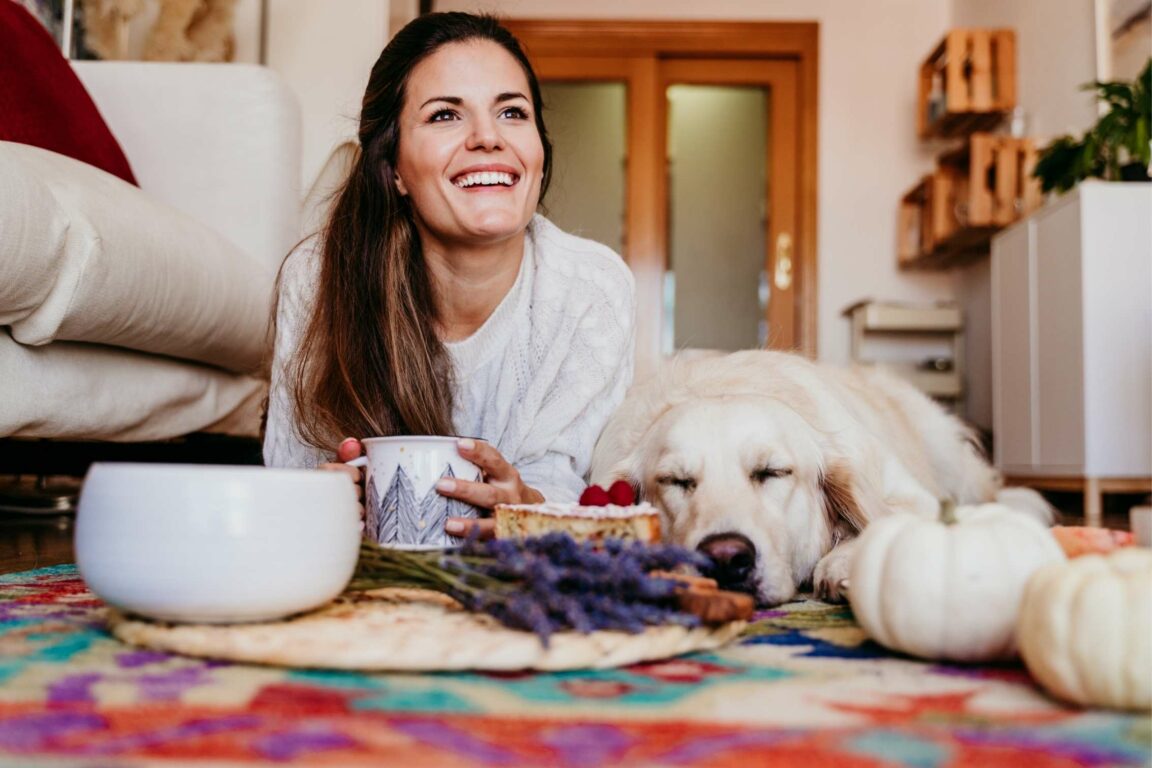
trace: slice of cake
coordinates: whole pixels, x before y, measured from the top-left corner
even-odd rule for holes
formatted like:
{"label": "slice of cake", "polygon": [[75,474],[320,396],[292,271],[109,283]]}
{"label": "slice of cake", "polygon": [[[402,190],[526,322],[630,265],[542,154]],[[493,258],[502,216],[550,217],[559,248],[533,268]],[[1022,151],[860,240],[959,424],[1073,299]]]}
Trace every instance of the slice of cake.
{"label": "slice of cake", "polygon": [[[566,532],[578,541],[600,541],[607,538],[614,538],[651,543],[659,542],[661,535],[658,510],[646,502],[639,505],[632,503],[632,490],[624,483],[616,483],[608,492],[593,485],[582,496],[579,503],[546,502],[534,504],[497,505],[494,510],[496,538],[522,538],[538,536],[553,532]],[[627,489],[626,495],[619,485]]]}
{"label": "slice of cake", "polygon": [[584,506],[573,503],[546,502],[537,504],[498,505],[494,509],[496,538],[525,538],[553,532],[566,532],[578,541],[599,541],[606,538],[615,538],[654,543],[660,541],[660,525],[657,509],[649,504],[622,506]]}

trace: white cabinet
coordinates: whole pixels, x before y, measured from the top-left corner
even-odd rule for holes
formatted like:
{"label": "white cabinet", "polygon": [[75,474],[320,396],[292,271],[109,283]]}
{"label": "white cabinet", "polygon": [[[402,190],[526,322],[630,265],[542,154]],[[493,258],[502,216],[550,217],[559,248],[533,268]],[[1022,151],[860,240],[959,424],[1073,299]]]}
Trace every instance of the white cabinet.
{"label": "white cabinet", "polygon": [[1152,476],[1152,184],[1089,182],[993,237],[991,253],[992,276],[993,416],[996,465],[1006,474],[1040,487],[1084,487],[1087,517],[1098,519],[1100,490],[1144,490]]}

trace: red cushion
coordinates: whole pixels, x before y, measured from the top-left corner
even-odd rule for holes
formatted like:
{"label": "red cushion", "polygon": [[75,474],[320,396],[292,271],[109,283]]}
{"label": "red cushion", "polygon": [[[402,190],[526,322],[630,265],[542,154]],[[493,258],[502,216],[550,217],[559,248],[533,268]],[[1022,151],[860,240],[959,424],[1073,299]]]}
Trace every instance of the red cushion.
{"label": "red cushion", "polygon": [[80,81],[48,32],[26,9],[11,0],[0,0],[0,140],[30,144],[81,160],[136,185],[136,180],[124,153]]}

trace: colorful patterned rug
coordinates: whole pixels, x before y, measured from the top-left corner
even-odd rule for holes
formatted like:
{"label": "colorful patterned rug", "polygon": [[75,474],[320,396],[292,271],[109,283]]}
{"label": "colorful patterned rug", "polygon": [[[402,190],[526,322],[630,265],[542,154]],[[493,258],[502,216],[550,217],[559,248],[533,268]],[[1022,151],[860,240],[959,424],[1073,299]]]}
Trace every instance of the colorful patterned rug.
{"label": "colorful patterned rug", "polygon": [[1045,697],[1020,666],[970,667],[932,664],[890,654],[865,639],[847,609],[806,600],[761,613],[743,640],[720,651],[608,671],[547,674],[366,674],[289,670],[213,662],[136,649],[118,643],[103,628],[103,609],[69,565],[0,577],[0,765],[24,766],[239,765],[254,764],[440,766],[784,766],[853,768],[866,766],[1054,768],[1072,766],[1147,766],[1152,764],[1152,721],[1149,716],[1069,709]]}

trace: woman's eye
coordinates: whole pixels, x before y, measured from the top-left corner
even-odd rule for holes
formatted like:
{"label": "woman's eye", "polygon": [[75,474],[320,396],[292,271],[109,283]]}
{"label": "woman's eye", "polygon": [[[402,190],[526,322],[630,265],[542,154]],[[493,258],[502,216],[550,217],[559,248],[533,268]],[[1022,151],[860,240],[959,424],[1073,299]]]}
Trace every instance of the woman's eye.
{"label": "woman's eye", "polygon": [[526,120],[528,117],[527,111],[520,107],[507,107],[500,111],[500,117],[522,120]]}
{"label": "woman's eye", "polygon": [[443,109],[435,112],[429,117],[428,122],[442,122],[456,119],[457,116],[454,110],[447,109]]}

